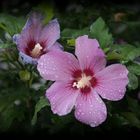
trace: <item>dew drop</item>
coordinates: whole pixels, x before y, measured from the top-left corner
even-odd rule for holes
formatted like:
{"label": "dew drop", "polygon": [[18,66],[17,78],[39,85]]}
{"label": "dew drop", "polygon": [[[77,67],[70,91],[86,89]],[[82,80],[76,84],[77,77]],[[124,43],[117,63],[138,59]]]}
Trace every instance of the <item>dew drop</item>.
{"label": "dew drop", "polygon": [[78,111],[79,112],[81,112],[80,108]]}
{"label": "dew drop", "polygon": [[77,112],[77,115],[80,115],[80,112]]}
{"label": "dew drop", "polygon": [[118,91],[121,92],[121,90]]}
{"label": "dew drop", "polygon": [[92,103],[90,106],[91,107],[93,107]]}
{"label": "dew drop", "polygon": [[95,127],[97,125],[95,123],[91,123],[90,125],[91,127]]}
{"label": "dew drop", "polygon": [[44,70],[43,72],[42,70],[42,74],[45,74]]}
{"label": "dew drop", "polygon": [[81,115],[84,115],[84,112],[82,112]]}
{"label": "dew drop", "polygon": [[69,80],[73,80],[72,76],[71,78],[70,76]]}

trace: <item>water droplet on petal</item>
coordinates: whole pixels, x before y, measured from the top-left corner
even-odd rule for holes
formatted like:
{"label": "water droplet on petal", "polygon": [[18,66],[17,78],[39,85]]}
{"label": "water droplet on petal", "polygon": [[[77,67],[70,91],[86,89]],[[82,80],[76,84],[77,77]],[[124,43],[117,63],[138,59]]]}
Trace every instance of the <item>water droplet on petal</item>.
{"label": "water droplet on petal", "polygon": [[80,114],[80,112],[77,112],[78,117]]}
{"label": "water droplet on petal", "polygon": [[121,90],[118,91],[121,92]]}
{"label": "water droplet on petal", "polygon": [[92,103],[90,106],[91,107],[93,107]]}
{"label": "water droplet on petal", "polygon": [[95,127],[97,125],[95,123],[91,123],[90,125],[91,127]]}
{"label": "water droplet on petal", "polygon": [[82,112],[81,115],[84,115],[84,112]]}

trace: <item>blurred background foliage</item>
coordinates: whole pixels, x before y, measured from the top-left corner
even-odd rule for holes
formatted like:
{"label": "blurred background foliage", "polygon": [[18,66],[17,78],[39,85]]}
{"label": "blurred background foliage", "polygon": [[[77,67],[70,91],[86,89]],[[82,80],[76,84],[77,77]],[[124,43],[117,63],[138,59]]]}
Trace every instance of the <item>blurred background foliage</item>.
{"label": "blurred background foliage", "polygon": [[[0,3],[0,132],[5,133],[13,133],[17,134],[22,132],[24,134],[34,134],[38,132],[51,135],[54,134],[64,134],[79,135],[83,136],[87,134],[104,134],[113,130],[115,132],[139,132],[140,128],[140,53],[140,6],[139,2],[119,4],[107,1],[103,3],[83,0],[68,0],[64,2],[56,0],[43,1],[43,0],[32,2],[33,1],[13,0],[1,0]],[[60,24],[61,30],[61,37],[59,42],[65,46],[65,50],[73,53],[74,51],[75,38],[81,35],[87,34],[91,37],[99,40],[101,47],[107,55],[108,64],[116,63],[118,62],[126,65],[129,71],[129,84],[127,88],[126,96],[121,101],[115,102],[110,102],[105,100],[108,110],[108,117],[106,121],[98,127],[92,128],[77,121],[74,117],[73,112],[68,115],[61,117],[53,114],[50,109],[49,103],[44,96],[46,89],[51,85],[50,81],[44,81],[39,75],[35,66],[24,64],[22,62],[19,58],[16,46],[12,41],[12,36],[20,32],[26,21],[29,13],[34,10],[44,13],[44,22],[46,23],[53,18],[57,18]]]}

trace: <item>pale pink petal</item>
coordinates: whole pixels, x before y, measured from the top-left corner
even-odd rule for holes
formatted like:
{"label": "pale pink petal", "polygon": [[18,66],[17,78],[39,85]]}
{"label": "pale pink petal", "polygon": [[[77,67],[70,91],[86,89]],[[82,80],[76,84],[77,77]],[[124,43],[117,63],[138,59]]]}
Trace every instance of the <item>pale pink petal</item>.
{"label": "pale pink petal", "polygon": [[42,24],[43,18],[41,14],[39,13],[33,12],[35,13],[30,14],[30,15],[24,27],[23,26],[22,34],[26,34],[24,35],[23,36],[27,38],[30,37],[33,39],[36,39],[34,40],[38,39],[40,33],[42,28]]}
{"label": "pale pink petal", "polygon": [[126,89],[126,85],[127,85],[129,81],[127,75],[128,75],[128,71],[125,66],[124,66],[120,64],[115,64],[111,65],[107,67],[101,71],[96,74],[95,75],[96,78],[98,83],[96,87],[95,88],[96,91],[104,98],[110,100],[116,101],[122,99],[124,97]]}
{"label": "pale pink petal", "polygon": [[24,48],[28,47],[28,43],[32,40],[33,41],[38,42],[39,34],[41,33],[42,25],[42,16],[40,14],[36,13],[32,13],[28,19],[25,25],[22,30],[21,34],[17,37],[19,38],[15,38],[17,39],[16,42],[17,45],[19,50],[23,52],[24,52]]}
{"label": "pale pink petal", "polygon": [[95,127],[99,125],[105,121],[107,116],[107,112],[106,107],[104,103],[99,96],[95,91],[92,91],[92,93],[86,96],[85,96],[81,94],[81,95],[77,97],[75,109],[75,117],[80,121],[91,126],[91,127]]}
{"label": "pale pink petal", "polygon": [[51,51],[46,54],[42,56],[41,57],[38,61],[38,65],[37,68],[40,73],[40,74],[44,79],[49,80],[55,81],[56,80],[61,80],[66,81],[74,79],[72,77],[72,71],[79,69],[79,65],[77,60],[74,55],[71,54],[66,52],[63,52],[59,50],[54,50],[56,51]]}
{"label": "pale pink petal", "polygon": [[46,47],[48,47],[48,48],[52,46],[56,41],[57,40],[60,38],[60,27],[58,22],[55,18],[54,20],[50,21],[47,26],[44,27],[41,33],[40,37],[39,42],[44,42]]}
{"label": "pale pink petal", "polygon": [[55,49],[59,50],[63,50],[63,46],[59,43],[58,42],[54,43],[50,48],[47,48],[47,52],[48,51],[57,50]]}
{"label": "pale pink petal", "polygon": [[76,99],[78,95],[77,90],[72,89],[68,83],[56,82],[46,91],[46,96],[49,100],[51,105],[51,108],[54,114],[57,114],[61,116],[64,115],[68,114],[70,111],[71,113],[71,111],[75,104]]}
{"label": "pale pink petal", "polygon": [[89,39],[87,35],[83,35],[85,36],[78,37],[76,40],[76,48],[75,53],[78,58],[80,65],[82,69],[90,68],[94,70],[95,73],[100,70],[104,68],[106,64],[105,55],[103,51],[99,48],[99,44],[97,40],[95,39]]}

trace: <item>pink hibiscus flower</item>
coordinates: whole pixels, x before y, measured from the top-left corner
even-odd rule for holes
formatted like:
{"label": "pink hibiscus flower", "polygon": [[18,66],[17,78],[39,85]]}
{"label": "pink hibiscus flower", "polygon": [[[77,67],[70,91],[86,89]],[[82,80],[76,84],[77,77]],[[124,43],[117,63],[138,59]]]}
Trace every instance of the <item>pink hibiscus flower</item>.
{"label": "pink hibiscus flower", "polygon": [[59,48],[62,46],[57,43],[56,44],[56,40],[60,38],[60,29],[58,21],[55,19],[49,22],[47,26],[44,26],[43,23],[43,19],[41,15],[37,13],[32,13],[28,19],[21,33],[22,34],[14,35],[13,39],[14,41],[17,45],[18,50],[19,50],[21,58],[22,58],[25,63],[35,63],[36,65],[38,58],[39,60],[40,56],[46,53],[50,50],[54,48]]}
{"label": "pink hibiscus flower", "polygon": [[106,62],[105,56],[103,52],[99,47],[98,41],[95,39],[89,39],[87,35],[76,38],[76,49],[75,53],[78,59],[73,55],[67,52],[55,51],[50,52],[46,55],[41,56],[39,60],[37,68],[41,75],[44,79],[49,80],[55,81],[55,83],[46,91],[46,95],[50,102],[52,111],[60,116],[68,114],[75,107],[75,117],[80,121],[93,127],[97,126],[106,120],[107,114],[107,110],[105,105],[103,101],[100,96],[105,99],[116,101],[122,99],[124,95],[126,90],[126,86],[128,83],[128,71],[124,65],[118,64],[113,64],[105,68]]}

